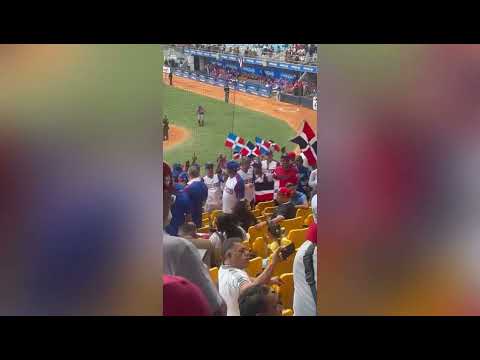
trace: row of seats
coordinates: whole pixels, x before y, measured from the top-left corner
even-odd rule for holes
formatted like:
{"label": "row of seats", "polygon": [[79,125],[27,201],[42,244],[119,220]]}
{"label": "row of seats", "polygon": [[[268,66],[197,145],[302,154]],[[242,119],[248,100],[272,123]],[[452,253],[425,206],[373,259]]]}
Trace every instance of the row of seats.
{"label": "row of seats", "polygon": [[[278,293],[283,305],[287,309],[282,312],[282,316],[293,316],[293,309],[293,263],[297,249],[302,245],[305,239],[307,228],[313,221],[313,216],[311,208],[306,209],[297,209],[296,218],[282,221],[280,224],[287,236],[282,241],[282,245],[287,245],[291,243],[295,244],[295,253],[288,258],[277,265],[272,276],[278,276],[283,282],[282,286],[273,285],[272,288]],[[264,259],[271,261],[271,252],[266,241],[266,227],[258,230],[253,226],[248,229],[249,239],[244,241],[244,244],[252,250],[258,256],[250,260],[249,264],[245,270],[249,276],[256,277],[262,272]],[[258,221],[263,221],[276,207],[274,201],[258,203],[253,212]],[[208,233],[210,222],[214,223],[216,217],[223,212],[216,210],[211,213],[204,213],[202,217],[204,225],[200,232]],[[215,284],[218,284],[218,267],[210,268],[210,274]]]}

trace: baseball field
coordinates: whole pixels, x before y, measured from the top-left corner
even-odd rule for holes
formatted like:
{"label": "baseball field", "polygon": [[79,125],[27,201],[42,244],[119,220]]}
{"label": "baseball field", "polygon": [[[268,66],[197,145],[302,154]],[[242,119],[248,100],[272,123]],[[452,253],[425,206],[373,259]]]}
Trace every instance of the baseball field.
{"label": "baseball field", "polygon": [[[219,153],[231,156],[230,150],[224,146],[226,136],[230,132],[253,142],[257,136],[267,140],[272,140],[281,146],[286,146],[287,150],[293,150],[296,145],[288,141],[300,127],[304,119],[316,127],[316,115],[315,111],[284,103],[280,103],[273,99],[267,99],[252,95],[239,92],[230,92],[230,103],[224,103],[224,93],[222,88],[179,77],[174,77],[172,86],[168,85],[168,80],[164,79],[162,90],[163,113],[168,116],[170,123],[170,133],[169,140],[163,142],[163,149],[164,159],[168,162],[173,163],[177,162],[182,163],[192,158],[194,152],[200,164],[210,161],[215,161]],[[198,127],[196,116],[196,109],[201,104],[205,110],[205,127]]]}

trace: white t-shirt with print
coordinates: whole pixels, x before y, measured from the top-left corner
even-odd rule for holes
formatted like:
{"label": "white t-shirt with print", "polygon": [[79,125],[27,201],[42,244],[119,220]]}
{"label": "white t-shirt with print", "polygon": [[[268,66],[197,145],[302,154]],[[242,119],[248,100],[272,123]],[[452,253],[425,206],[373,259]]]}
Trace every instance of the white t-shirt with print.
{"label": "white t-shirt with print", "polygon": [[274,160],[272,160],[267,166],[267,160],[263,160],[262,163],[262,169],[263,173],[272,173],[276,168],[278,166],[278,162]]}
{"label": "white t-shirt with print", "polygon": [[238,300],[240,293],[240,287],[247,283],[252,283],[247,273],[243,270],[239,269],[226,265],[222,265],[219,270],[218,276],[219,286],[219,292],[221,296],[227,305],[227,316],[240,316]]}
{"label": "white t-shirt with print", "polygon": [[241,183],[244,183],[240,176],[235,176],[231,178],[229,177],[226,181],[224,187],[222,202],[223,202],[222,211],[227,214],[231,214],[236,203],[240,200],[244,198],[244,192],[239,187],[239,178]]}
{"label": "white t-shirt with print", "polygon": [[212,205],[217,206],[221,205],[222,201],[222,196],[221,183],[219,179],[217,174],[213,174],[215,175],[211,178],[207,176],[203,176],[203,180],[208,189],[208,196],[206,202],[207,205]]}
{"label": "white t-shirt with print", "polygon": [[253,184],[253,167],[250,167],[247,172],[245,172],[241,169],[237,172],[242,178],[244,180],[245,186],[245,197],[250,203],[255,197],[255,192]]}

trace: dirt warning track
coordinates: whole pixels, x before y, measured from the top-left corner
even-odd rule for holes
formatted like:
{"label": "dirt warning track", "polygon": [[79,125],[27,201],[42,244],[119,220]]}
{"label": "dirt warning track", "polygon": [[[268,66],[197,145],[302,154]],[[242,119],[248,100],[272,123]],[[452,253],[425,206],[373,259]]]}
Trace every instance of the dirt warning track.
{"label": "dirt warning track", "polygon": [[[229,102],[233,104],[266,114],[285,122],[296,131],[298,131],[304,119],[312,126],[316,130],[317,118],[317,112],[300,106],[279,102],[275,99],[269,98],[265,98],[236,91],[230,93]],[[208,84],[202,83],[197,81],[174,76],[173,81],[173,86],[190,92],[224,101],[224,93],[223,88]],[[164,80],[165,86],[170,86],[168,80]]]}

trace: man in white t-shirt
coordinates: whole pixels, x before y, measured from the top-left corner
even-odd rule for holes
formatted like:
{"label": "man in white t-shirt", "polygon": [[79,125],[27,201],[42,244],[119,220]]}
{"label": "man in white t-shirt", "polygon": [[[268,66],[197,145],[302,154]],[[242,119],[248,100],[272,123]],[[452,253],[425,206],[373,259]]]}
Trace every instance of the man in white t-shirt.
{"label": "man in white t-shirt", "polygon": [[227,316],[240,316],[239,304],[238,300],[241,293],[252,286],[259,285],[281,284],[277,277],[271,278],[275,267],[282,259],[278,248],[272,255],[272,259],[263,272],[257,278],[250,278],[248,274],[244,270],[249,263],[250,253],[249,249],[243,244],[241,238],[229,238],[224,241],[222,249],[223,265],[220,267],[218,276],[219,282],[219,291],[221,296],[227,305]]}
{"label": "man in white t-shirt", "polygon": [[235,205],[236,205],[238,201],[243,199],[245,196],[245,185],[243,180],[240,175],[237,174],[239,167],[238,163],[234,161],[229,161],[226,166],[228,178],[225,182],[223,193],[222,204],[223,202],[222,210],[224,213],[231,214]]}
{"label": "man in white t-shirt", "polygon": [[273,159],[273,155],[272,151],[269,151],[267,154],[267,159],[262,161],[262,170],[264,174],[273,174],[273,172],[276,168],[278,166],[278,162],[274,160]]}
{"label": "man in white t-shirt", "polygon": [[204,182],[208,189],[208,196],[206,202],[205,211],[210,212],[214,210],[218,210],[222,208],[222,184],[221,180],[217,174],[214,174],[214,167],[213,163],[207,163],[205,166],[207,173],[203,178],[203,182]]}
{"label": "man in white t-shirt", "polygon": [[253,180],[253,168],[250,164],[250,159],[244,157],[241,162],[240,169],[237,174],[241,176],[244,182],[245,186],[245,197],[253,208],[252,200],[253,201],[255,197],[255,192]]}

